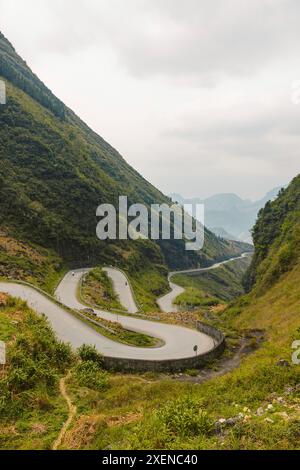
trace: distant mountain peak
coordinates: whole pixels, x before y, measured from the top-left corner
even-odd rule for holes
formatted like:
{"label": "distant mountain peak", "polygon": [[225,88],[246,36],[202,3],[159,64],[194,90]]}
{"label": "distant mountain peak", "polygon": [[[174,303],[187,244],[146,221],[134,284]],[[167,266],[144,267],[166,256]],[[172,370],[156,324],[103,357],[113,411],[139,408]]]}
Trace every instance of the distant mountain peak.
{"label": "distant mountain peak", "polygon": [[180,205],[187,204],[203,203],[205,207],[205,224],[215,233],[220,236],[223,232],[223,237],[228,239],[229,236],[231,239],[241,240],[251,244],[251,230],[255,223],[259,210],[264,207],[267,202],[276,198],[281,188],[277,187],[270,191],[261,199],[257,201],[252,201],[248,199],[244,199],[234,193],[221,193],[213,195],[205,199],[198,198],[186,199],[178,193],[174,193],[170,195],[173,201],[177,201]]}

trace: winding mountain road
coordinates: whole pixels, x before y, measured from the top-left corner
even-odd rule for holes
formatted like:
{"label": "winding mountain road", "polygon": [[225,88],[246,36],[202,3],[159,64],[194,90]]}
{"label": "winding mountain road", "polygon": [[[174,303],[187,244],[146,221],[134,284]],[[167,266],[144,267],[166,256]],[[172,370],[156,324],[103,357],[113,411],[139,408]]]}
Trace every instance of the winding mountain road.
{"label": "winding mountain road", "polygon": [[[141,348],[128,346],[111,340],[98,333],[90,326],[73,315],[67,310],[33,287],[15,283],[5,282],[0,282],[0,291],[25,300],[29,306],[41,314],[45,314],[57,335],[62,341],[69,342],[75,349],[84,344],[94,345],[103,356],[145,360],[168,360],[194,357],[193,347],[197,345],[199,354],[212,350],[215,344],[211,337],[192,329],[126,316],[119,317],[119,321],[124,328],[149,335],[160,339],[164,344],[158,348]],[[77,290],[82,277],[90,271],[87,269],[82,269],[67,274],[60,283],[55,294],[60,303],[72,309],[81,310],[87,307],[77,299]],[[95,312],[99,318],[103,318],[112,321],[116,321],[116,315],[102,310],[97,309]]]}
{"label": "winding mountain road", "polygon": [[213,270],[218,268],[221,266],[243,258],[250,256],[250,253],[243,253],[241,256],[232,258],[224,261],[216,263],[210,267],[193,269],[180,271],[170,272],[169,274],[170,292],[156,301],[161,310],[166,313],[175,313],[179,310],[177,306],[173,303],[178,296],[185,292],[185,289],[171,281],[172,277],[178,274],[189,274],[189,275],[201,273]]}
{"label": "winding mountain road", "polygon": [[[54,295],[61,305],[56,303],[54,299],[31,286],[10,282],[0,282],[0,291],[22,299],[32,308],[40,314],[44,314],[48,319],[58,337],[63,341],[68,342],[76,349],[84,344],[94,345],[104,356],[146,360],[167,360],[188,358],[194,356],[194,346],[198,345],[198,355],[214,349],[214,341],[211,337],[192,329],[147,320],[128,315],[119,317],[119,322],[125,328],[132,331],[143,333],[161,340],[163,345],[157,348],[141,348],[129,346],[113,341],[95,331],[92,327],[75,316],[63,306],[76,310],[82,310],[87,307],[79,301],[77,296],[78,288],[83,277],[88,273],[90,269],[81,269],[74,272],[70,272],[63,278]],[[138,311],[131,288],[125,275],[114,268],[106,268],[107,273],[113,282],[114,288],[119,296],[120,301],[131,315]],[[173,301],[184,289],[170,281],[171,293],[158,300],[161,309],[167,312],[174,312]],[[170,273],[169,280],[176,274],[195,273],[211,270],[240,258],[234,258],[224,262],[218,263],[210,267]],[[111,321],[116,321],[116,315],[99,309],[95,309],[96,316]],[[243,254],[241,259],[249,254]]]}
{"label": "winding mountain road", "polygon": [[105,271],[112,281],[114,290],[118,294],[119,300],[122,305],[128,313],[134,314],[138,312],[139,310],[134,299],[129,282],[127,278],[124,273],[114,268],[104,268],[103,270]]}
{"label": "winding mountain road", "polygon": [[169,276],[169,283],[171,291],[169,293],[162,297],[157,300],[157,303],[160,308],[162,312],[169,313],[175,313],[179,311],[179,308],[173,303],[178,296],[185,292],[184,288],[170,281],[171,278]]}

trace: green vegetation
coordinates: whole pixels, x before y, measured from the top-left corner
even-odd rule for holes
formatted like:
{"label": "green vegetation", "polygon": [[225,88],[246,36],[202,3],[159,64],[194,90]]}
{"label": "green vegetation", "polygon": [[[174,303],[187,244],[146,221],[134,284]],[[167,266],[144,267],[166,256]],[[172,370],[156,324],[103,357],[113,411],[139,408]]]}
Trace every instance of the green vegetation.
{"label": "green vegetation", "polygon": [[114,341],[120,342],[132,346],[144,348],[147,347],[152,348],[157,347],[161,345],[161,341],[157,339],[142,333],[139,333],[132,331],[124,329],[120,324],[116,323],[110,323],[109,328],[112,331],[105,330],[100,327],[99,332],[103,334]]}
{"label": "green vegetation", "polygon": [[211,417],[201,407],[201,401],[194,396],[190,395],[183,398],[178,398],[163,405],[156,411],[148,416],[147,424],[143,421],[134,427],[135,434],[130,440],[130,448],[148,448],[148,442],[155,443],[155,448],[162,448],[162,443],[167,443],[167,448],[176,449],[181,441],[179,440],[188,437],[211,435],[214,430],[214,423]]}
{"label": "green vegetation", "polygon": [[69,346],[57,341],[52,331],[44,318],[36,316],[23,302],[1,295],[0,304],[0,338],[7,343],[8,355],[8,365],[0,373],[0,448],[5,449],[48,447],[58,432],[65,417],[65,409],[62,398],[57,394],[59,378],[66,373],[67,369],[72,365],[74,359]]}
{"label": "green vegetation", "polygon": [[75,372],[75,376],[78,383],[81,387],[87,387],[96,390],[104,391],[108,387],[107,374],[103,370],[99,369],[99,367],[95,362],[91,361],[86,361],[88,362],[83,362],[78,364]]}
{"label": "green vegetation", "polygon": [[85,362],[92,362],[96,363],[97,366],[102,368],[103,366],[103,359],[102,355],[98,352],[94,346],[87,345],[83,344],[78,350],[78,354],[81,360]]}
{"label": "green vegetation", "polygon": [[92,314],[88,312],[81,312],[79,314],[71,310],[70,312],[81,320],[85,322],[96,331],[102,335],[114,341],[122,343],[130,346],[143,347],[156,347],[162,344],[159,339],[149,336],[145,334],[132,331],[125,329],[118,321],[114,322],[106,320],[102,318],[97,318]]}
{"label": "green vegetation", "polygon": [[252,264],[245,282],[246,287],[249,291],[256,283],[260,291],[263,292],[276,282],[284,273],[290,270],[296,265],[299,260],[300,248],[299,240],[300,236],[300,227],[299,223],[300,213],[300,174],[292,182],[287,189],[281,191],[278,198],[274,202],[270,202],[266,204],[265,208],[260,211],[258,219],[253,231],[253,235],[255,246],[255,253]]}
{"label": "green vegetation", "polygon": [[138,303],[144,313],[149,313],[159,311],[159,308],[156,301],[159,297],[165,294],[170,290],[167,278],[167,269],[163,266],[158,265],[153,267],[149,264],[138,271],[132,271],[128,272],[131,284]]}
{"label": "green vegetation", "polygon": [[240,296],[245,293],[242,281],[246,271],[249,266],[251,261],[251,257],[246,257],[231,262],[213,270],[191,275],[177,275],[172,278],[172,281],[187,289],[184,293],[177,298],[175,304],[183,306],[208,306],[217,303],[230,301]]}
{"label": "green vegetation", "polygon": [[183,310],[191,307],[206,307],[218,305],[221,301],[219,299],[211,297],[195,288],[189,286],[185,291],[185,292],[178,296],[175,301],[175,305],[181,306]]}
{"label": "green vegetation", "polygon": [[95,305],[109,310],[114,309],[124,310],[124,307],[120,303],[118,297],[114,291],[112,282],[105,271],[102,270],[102,268],[96,268],[91,271],[88,274],[83,280],[81,294],[83,298],[87,303],[91,305]]}
{"label": "green vegetation", "polygon": [[0,228],[0,278],[13,279],[19,279],[31,283],[52,294],[66,271],[63,261],[56,253],[51,250],[43,248],[31,243],[24,243],[12,237],[8,236],[4,230]]}
{"label": "green vegetation", "polygon": [[81,360],[77,365],[75,369],[75,376],[79,386],[83,387],[87,387],[94,390],[104,390],[108,388],[108,375],[103,370],[103,363],[102,356],[98,353],[94,347],[87,345],[83,345],[78,351],[79,356]]}

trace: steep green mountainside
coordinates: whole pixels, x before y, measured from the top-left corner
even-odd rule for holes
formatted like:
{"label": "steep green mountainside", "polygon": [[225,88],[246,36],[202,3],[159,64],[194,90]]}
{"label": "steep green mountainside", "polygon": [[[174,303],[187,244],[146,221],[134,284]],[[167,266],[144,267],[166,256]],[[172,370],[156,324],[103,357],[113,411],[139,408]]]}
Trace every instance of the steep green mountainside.
{"label": "steep green mountainside", "polygon": [[272,202],[268,202],[264,208],[260,211],[258,220],[253,230],[253,236],[255,247],[255,252],[251,266],[246,279],[246,287],[250,289],[255,286],[257,291],[263,292],[274,284],[285,273],[293,269],[299,261],[300,245],[300,175],[298,175],[287,188],[281,191],[278,198]]}
{"label": "steep green mountainside", "polygon": [[[226,302],[231,301],[245,293],[242,283],[243,277],[249,266],[251,261],[251,257],[245,257],[221,266],[217,269],[202,272],[196,275],[178,275],[173,277],[172,281],[187,289],[186,293],[181,295],[183,299],[189,299],[189,290],[200,297],[211,296],[222,302]],[[193,305],[192,301],[190,305]]]}
{"label": "steep green mountainside", "polygon": [[[200,253],[186,252],[183,241],[175,241],[155,243],[151,241],[126,242],[100,242],[95,235],[97,220],[95,215],[97,206],[102,203],[110,203],[118,206],[118,196],[127,195],[129,203],[143,203],[148,206],[153,203],[170,203],[170,200],[138,174],[121,156],[118,152],[84,124],[78,117],[53,95],[28,67],[0,32],[0,78],[6,82],[7,94],[7,104],[0,107],[0,203],[1,229],[5,237],[18,243],[30,243],[37,252],[47,249],[58,259],[58,269],[63,269],[63,265],[82,266],[104,263],[118,264],[135,271],[148,264],[177,268],[208,264],[215,260],[224,259],[245,250],[245,246],[219,239],[207,231],[204,249]],[[41,268],[29,267],[33,260],[23,255],[22,259],[15,257],[1,245],[0,250],[1,275],[12,275],[19,271],[21,277],[29,277]],[[39,273],[44,283],[48,283],[43,274]]]}

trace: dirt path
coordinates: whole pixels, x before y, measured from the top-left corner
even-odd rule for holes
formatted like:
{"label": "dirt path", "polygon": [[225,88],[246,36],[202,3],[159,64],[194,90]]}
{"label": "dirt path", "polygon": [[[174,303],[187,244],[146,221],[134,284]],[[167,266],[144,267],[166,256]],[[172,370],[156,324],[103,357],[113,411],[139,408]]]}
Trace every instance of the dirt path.
{"label": "dirt path", "polygon": [[67,403],[69,411],[67,420],[63,425],[63,426],[57,438],[52,447],[52,450],[56,451],[61,445],[65,435],[75,416],[77,412],[77,408],[73,405],[71,400],[67,393],[66,386],[66,382],[69,378],[71,374],[70,370],[66,377],[62,378],[60,381],[60,386],[59,384],[60,392],[61,394]]}

